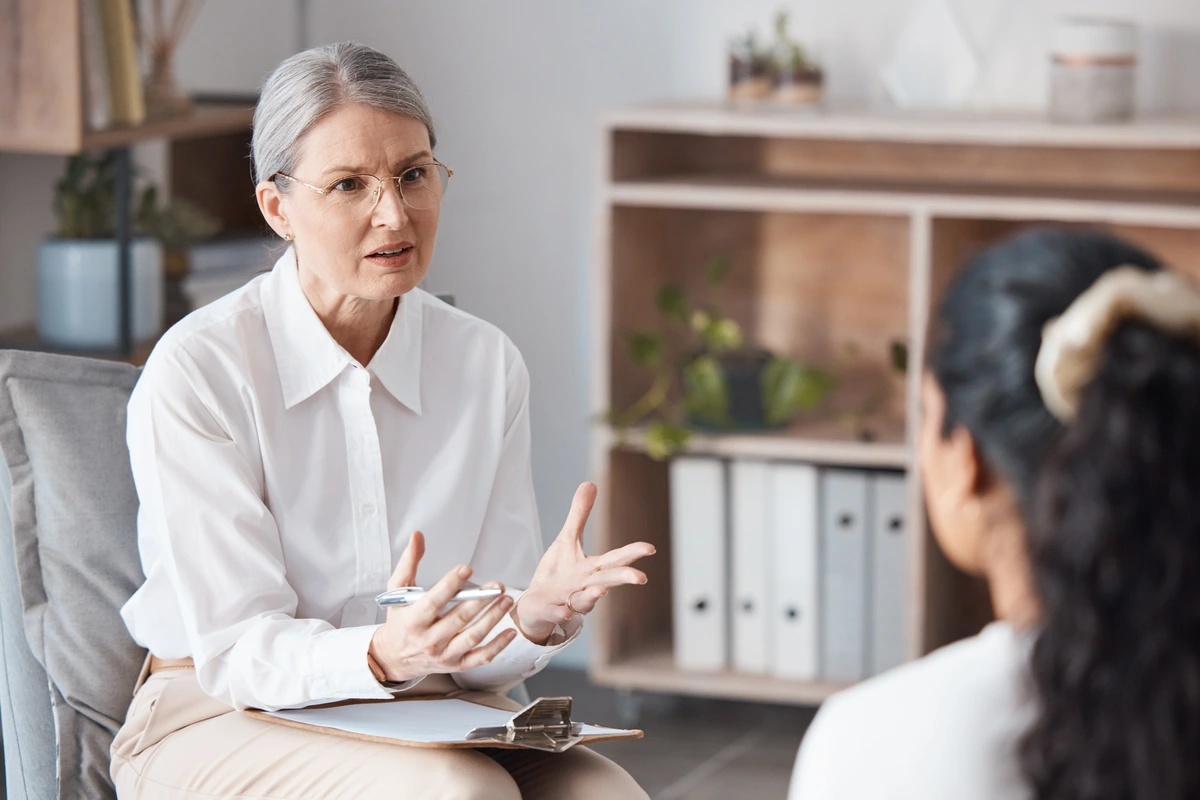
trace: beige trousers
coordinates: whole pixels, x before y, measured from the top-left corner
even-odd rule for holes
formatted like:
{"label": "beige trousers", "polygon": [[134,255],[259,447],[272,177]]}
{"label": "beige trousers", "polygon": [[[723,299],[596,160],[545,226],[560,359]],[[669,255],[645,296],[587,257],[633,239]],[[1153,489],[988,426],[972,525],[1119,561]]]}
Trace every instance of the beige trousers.
{"label": "beige trousers", "polygon": [[[579,745],[561,755],[525,750],[477,749],[426,749],[370,742],[296,729],[249,717],[204,694],[192,669],[155,672],[136,693],[125,722],[113,742],[111,771],[120,800],[189,800],[225,798],[273,800],[464,800],[478,798],[492,800],[649,800],[645,792],[615,763]],[[443,696],[454,689],[448,679],[434,676],[419,685],[415,691]],[[457,696],[515,710],[520,706],[499,695],[457,692]]]}

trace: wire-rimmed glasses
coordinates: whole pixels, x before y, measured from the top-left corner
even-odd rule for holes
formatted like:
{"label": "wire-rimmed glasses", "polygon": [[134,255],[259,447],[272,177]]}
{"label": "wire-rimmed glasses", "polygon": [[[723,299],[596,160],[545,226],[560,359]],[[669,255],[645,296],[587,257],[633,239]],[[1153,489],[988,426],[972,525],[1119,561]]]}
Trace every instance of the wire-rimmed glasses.
{"label": "wire-rimmed glasses", "polygon": [[413,209],[420,210],[432,208],[440,202],[453,170],[435,159],[428,163],[411,166],[405,169],[401,175],[381,179],[374,175],[367,174],[349,175],[339,178],[325,187],[316,186],[279,171],[272,177],[276,180],[283,178],[305,187],[325,197],[332,210],[345,215],[360,218],[370,215],[379,202],[385,182],[393,182],[397,189],[404,204]]}

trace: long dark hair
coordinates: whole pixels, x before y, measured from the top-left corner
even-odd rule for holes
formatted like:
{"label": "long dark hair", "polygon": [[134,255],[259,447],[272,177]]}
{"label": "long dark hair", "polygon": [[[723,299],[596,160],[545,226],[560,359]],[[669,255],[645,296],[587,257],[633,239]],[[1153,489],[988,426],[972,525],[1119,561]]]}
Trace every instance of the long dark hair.
{"label": "long dark hair", "polygon": [[964,424],[976,441],[988,472],[1012,487],[1026,528],[1029,559],[1041,611],[1030,663],[1039,714],[1018,748],[1022,769],[1037,800],[1179,800],[1200,797],[1200,346],[1139,321],[1123,321],[1106,341],[1095,377],[1083,388],[1077,417],[1065,426],[1047,412],[1033,377],[1044,324],[1060,314],[1104,273],[1123,264],[1156,271],[1162,267],[1154,257],[1105,233],[1036,229],[992,247],[967,266],[949,290],[936,321],[931,368],[946,397],[945,432]]}

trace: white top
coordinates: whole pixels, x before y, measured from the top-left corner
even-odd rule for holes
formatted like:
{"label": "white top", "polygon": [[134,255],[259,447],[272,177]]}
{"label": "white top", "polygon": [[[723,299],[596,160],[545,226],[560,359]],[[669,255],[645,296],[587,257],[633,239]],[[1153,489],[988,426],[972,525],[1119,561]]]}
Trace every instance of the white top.
{"label": "white top", "polygon": [[995,622],[974,637],[956,643],[836,695],[825,702],[802,741],[791,783],[789,800],[878,800],[920,798],[924,800],[1020,800],[1029,796],[1017,763],[1016,744],[1034,720],[1035,706],[1027,670],[1029,640],[1005,623]]}
{"label": "white top", "polygon": [[[543,552],[531,476],[528,371],[517,349],[501,331],[416,289],[401,297],[389,335],[366,369],[332,339],[303,294],[290,248],[270,273],[180,321],[157,344],[130,399],[127,436],[139,499],[139,545],[146,581],[121,611],[134,640],[161,658],[193,657],[202,689],[237,708],[279,709],[349,698],[384,698],[392,696],[372,675],[366,660],[369,641],[385,614],[375,604],[413,530],[423,531],[428,543],[417,581],[427,587],[460,562],[472,565],[476,581],[499,580],[509,587],[526,587]],[[453,676],[465,688],[504,690],[542,668],[563,644],[542,648],[519,636],[490,664]],[[569,642],[582,626],[578,619],[564,627]],[[514,625],[507,615],[491,635]]]}

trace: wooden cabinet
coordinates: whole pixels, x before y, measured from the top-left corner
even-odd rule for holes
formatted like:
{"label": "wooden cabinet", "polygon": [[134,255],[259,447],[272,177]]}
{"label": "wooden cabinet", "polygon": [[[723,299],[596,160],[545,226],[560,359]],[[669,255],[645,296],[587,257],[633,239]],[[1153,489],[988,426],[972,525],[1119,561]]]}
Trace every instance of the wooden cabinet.
{"label": "wooden cabinet", "polygon": [[[167,140],[171,193],[192,201],[217,217],[228,234],[261,231],[263,224],[256,205],[248,159],[254,100],[223,103],[198,103],[189,114],[149,121],[136,127],[116,126],[102,130],[89,130],[86,125],[81,0],[13,0],[0,6],[0,152],[70,155],[89,150],[126,149],[142,141]],[[34,330],[0,331],[0,346],[40,348]],[[116,353],[87,353],[93,355],[143,361],[149,344],[143,343]]]}
{"label": "wooden cabinet", "polygon": [[[700,291],[706,259],[723,252],[733,264],[718,301],[752,338],[775,350],[818,364],[837,364],[842,385],[821,415],[803,417],[783,433],[697,436],[690,452],[847,466],[907,469],[911,525],[908,653],[911,659],[978,630],[991,616],[981,584],[958,573],[941,557],[924,520],[919,478],[913,470],[920,370],[912,368],[873,421],[874,441],[859,441],[840,419],[869,389],[887,381],[889,341],[906,339],[915,366],[923,362],[930,316],[955,271],[979,249],[1029,224],[1104,227],[1162,255],[1177,268],[1200,274],[1200,120],[1169,120],[1108,127],[1072,127],[1019,118],[946,118],[828,114],[800,116],[735,112],[713,104],[637,110],[613,115],[606,120],[600,256],[595,270],[594,347],[596,409],[623,407],[647,388],[649,377],[632,366],[623,345],[626,331],[656,326],[655,290],[667,281]],[[668,465],[649,459],[636,435],[621,442],[610,430],[599,429],[593,442],[594,472],[601,480],[596,550],[642,540],[654,542],[659,554],[647,561],[648,587],[615,593],[598,609],[591,673],[596,682],[625,689],[674,692],[790,703],[817,703],[838,687],[825,683],[797,683],[761,675],[683,672],[672,664]]]}

